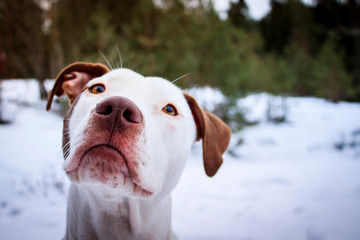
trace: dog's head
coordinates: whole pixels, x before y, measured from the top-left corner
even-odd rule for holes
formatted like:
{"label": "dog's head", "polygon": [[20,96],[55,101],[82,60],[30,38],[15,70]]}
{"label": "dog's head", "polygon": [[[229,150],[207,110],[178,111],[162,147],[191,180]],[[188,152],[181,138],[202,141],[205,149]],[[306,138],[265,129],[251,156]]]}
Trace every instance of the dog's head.
{"label": "dog's head", "polygon": [[70,64],[58,75],[54,86],[49,95],[47,110],[50,110],[54,95],[60,96],[64,94],[69,98],[70,108],[64,119],[63,140],[63,148],[65,160],[64,168],[72,182],[92,188],[106,197],[111,198],[121,195],[141,197],[148,197],[161,193],[168,193],[174,188],[181,174],[193,143],[197,140],[203,140],[203,159],[206,172],[208,176],[214,176],[222,162],[222,155],[229,143],[231,131],[220,119],[199,107],[194,98],[188,95],[167,80],[156,77],[146,77],[127,69],[118,69],[111,71],[103,64],[79,63]]}

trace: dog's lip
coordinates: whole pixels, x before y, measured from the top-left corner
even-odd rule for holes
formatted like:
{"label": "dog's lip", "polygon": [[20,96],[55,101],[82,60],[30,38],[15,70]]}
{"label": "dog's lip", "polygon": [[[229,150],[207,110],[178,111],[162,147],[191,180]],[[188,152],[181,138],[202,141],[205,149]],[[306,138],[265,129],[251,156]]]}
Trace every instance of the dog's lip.
{"label": "dog's lip", "polygon": [[146,197],[152,196],[153,192],[146,189],[142,187],[140,183],[133,177],[133,173],[131,169],[132,168],[129,168],[128,162],[125,156],[119,149],[114,146],[110,144],[95,144],[95,145],[88,147],[81,155],[76,162],[76,164],[68,169],[65,168],[65,172],[69,175],[76,171],[80,165],[82,160],[87,153],[93,149],[99,147],[107,147],[112,149],[118,152],[123,158],[125,162],[127,168],[129,172],[129,176],[125,176],[131,179],[134,184],[134,190],[141,193]]}
{"label": "dog's lip", "polygon": [[[116,151],[124,158],[127,168],[129,169],[127,161],[125,156],[122,154],[120,150],[113,146],[109,144],[96,144],[86,148],[81,154],[75,154],[75,156],[71,160],[69,165],[65,167],[65,172],[69,174],[70,173],[78,169],[82,161],[82,160],[86,154],[95,148],[100,147],[107,147],[112,149]],[[77,160],[74,160],[75,159]],[[71,164],[72,163],[74,164]]]}

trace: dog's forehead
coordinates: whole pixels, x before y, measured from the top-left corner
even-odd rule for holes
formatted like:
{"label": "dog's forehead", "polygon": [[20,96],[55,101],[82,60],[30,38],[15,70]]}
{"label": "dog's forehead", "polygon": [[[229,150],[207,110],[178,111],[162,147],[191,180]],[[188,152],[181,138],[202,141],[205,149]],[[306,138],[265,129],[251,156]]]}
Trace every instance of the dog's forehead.
{"label": "dog's forehead", "polygon": [[167,99],[172,98],[170,99],[178,98],[183,99],[183,95],[181,89],[176,86],[169,81],[165,79],[158,77],[145,77],[129,69],[122,68],[114,70],[106,74],[101,77],[94,79],[88,83],[88,87],[95,84],[100,83],[104,84],[108,89],[110,91],[114,93],[120,93],[125,95],[129,94],[152,98],[161,96],[162,98]]}

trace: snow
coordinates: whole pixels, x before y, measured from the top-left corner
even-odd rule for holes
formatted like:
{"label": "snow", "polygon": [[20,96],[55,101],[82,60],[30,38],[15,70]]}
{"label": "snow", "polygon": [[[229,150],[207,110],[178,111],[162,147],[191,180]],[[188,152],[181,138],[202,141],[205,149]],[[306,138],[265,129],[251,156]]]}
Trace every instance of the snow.
{"label": "snow", "polygon": [[[280,124],[269,123],[266,119],[266,109],[269,98],[274,97],[267,94],[253,94],[239,100],[239,105],[246,110],[248,119],[260,122],[233,135],[230,146],[232,154],[225,154],[224,163],[215,177],[209,179],[204,173],[201,153],[201,144],[196,144],[180,181],[173,193],[173,207],[172,226],[180,239],[207,239],[280,240],[285,239],[298,240],[356,240],[360,238],[360,103],[333,103],[317,98],[287,98],[287,122]],[[18,105],[11,101],[5,101],[4,110],[11,108],[13,113],[13,123],[0,126],[0,231],[0,239],[61,239],[64,233],[66,218],[66,196],[69,182],[62,170],[61,133],[62,129],[62,118],[54,113],[45,111],[45,103],[38,100],[37,85],[29,82],[19,81],[15,83],[2,83],[3,98],[30,103]],[[211,108],[224,99],[217,91],[209,88],[189,90],[198,99],[201,105]],[[238,140],[243,138],[243,144],[237,145]]]}

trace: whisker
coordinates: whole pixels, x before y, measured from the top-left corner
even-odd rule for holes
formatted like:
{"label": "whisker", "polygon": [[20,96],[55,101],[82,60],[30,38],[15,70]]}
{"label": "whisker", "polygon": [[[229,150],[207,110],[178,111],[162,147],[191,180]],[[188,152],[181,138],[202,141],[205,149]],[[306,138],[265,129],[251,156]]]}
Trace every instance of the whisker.
{"label": "whisker", "polygon": [[115,70],[113,68],[107,59],[104,55],[100,50],[98,50],[99,52],[107,63],[110,69],[113,70]]}
{"label": "whisker", "polygon": [[58,158],[57,156],[56,161],[57,164],[56,169],[57,171],[62,170],[62,164],[60,164],[64,161],[62,155],[62,154],[58,154]]}
{"label": "whisker", "polygon": [[175,84],[175,83],[181,79],[186,77],[192,73],[188,73],[172,81],[171,83]]}
{"label": "whisker", "polygon": [[57,155],[55,160],[56,164],[56,171],[62,171],[62,170],[63,154],[60,150]]}
{"label": "whisker", "polygon": [[122,57],[120,51],[118,47],[118,45],[116,45],[116,49],[119,56],[120,62],[120,68],[123,68],[122,59]]}
{"label": "whisker", "polygon": [[113,58],[112,60],[113,66],[117,68],[116,69],[120,68],[119,63],[117,63]]}
{"label": "whisker", "polygon": [[64,153],[69,153],[67,152],[71,150],[70,149],[69,145],[65,145],[62,149],[63,154]]}
{"label": "whisker", "polygon": [[114,69],[116,69],[116,64],[115,66],[114,62],[112,57],[110,60],[109,58],[109,61]]}
{"label": "whisker", "polygon": [[69,148],[66,152],[65,150],[65,153],[62,155],[66,156],[66,158],[69,156],[70,150]]}
{"label": "whisker", "polygon": [[62,154],[64,156],[61,158],[65,158],[65,155],[67,158],[70,152],[70,149],[69,149],[67,150]]}
{"label": "whisker", "polygon": [[71,142],[66,143],[62,148],[64,151],[64,149],[69,147],[70,143]]}
{"label": "whisker", "polygon": [[70,134],[70,131],[66,132],[63,132],[63,136],[70,136],[71,132]]}

